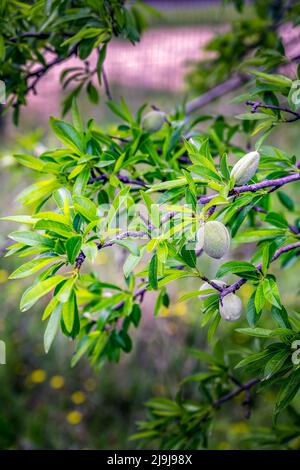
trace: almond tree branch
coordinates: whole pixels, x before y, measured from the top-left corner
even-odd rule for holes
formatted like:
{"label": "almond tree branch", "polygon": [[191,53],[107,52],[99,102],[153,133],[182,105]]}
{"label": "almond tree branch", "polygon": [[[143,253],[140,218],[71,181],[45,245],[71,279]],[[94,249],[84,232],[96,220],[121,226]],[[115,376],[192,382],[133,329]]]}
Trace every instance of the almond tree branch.
{"label": "almond tree branch", "polygon": [[107,77],[104,67],[102,65],[102,74],[103,82],[105,93],[109,101],[111,101],[113,99],[112,96],[110,89],[109,83]]}
{"label": "almond tree branch", "polygon": [[217,407],[226,402],[229,401],[239,395],[244,391],[248,391],[254,386],[260,382],[260,378],[255,378],[250,380],[246,383],[245,384],[241,384],[234,390],[214,401],[213,404],[214,407]]}
{"label": "almond tree branch", "polygon": [[63,57],[57,56],[51,61],[49,62],[44,66],[38,69],[27,74],[26,79],[27,80],[33,78],[33,80],[29,87],[27,89],[26,93],[33,91],[35,95],[36,93],[36,86],[38,82],[50,69],[59,64],[67,60],[75,54],[77,50],[77,45],[70,50],[70,51],[67,56]]}
{"label": "almond tree branch", "polygon": [[190,101],[186,105],[186,116],[208,104],[218,98],[232,91],[248,81],[250,79],[244,75],[236,75],[221,83],[214,87],[200,96]]}
{"label": "almond tree branch", "polygon": [[[147,187],[147,184],[139,178],[135,179],[125,176],[117,174],[116,176],[119,180],[125,184],[129,184],[136,185],[143,187]],[[100,175],[91,177],[88,182],[89,184],[93,184],[95,182],[100,181],[105,182],[109,180],[109,177],[105,174],[101,172]]]}
{"label": "almond tree branch", "polygon": [[[145,231],[139,230],[141,231],[127,231],[123,233],[118,235],[112,239],[103,243],[99,242],[95,242],[98,249],[99,250],[103,248],[113,246],[118,241],[122,240],[126,238],[136,238],[149,237],[149,234]],[[75,261],[75,269],[78,270],[80,269],[86,257],[82,250],[77,257]]]}
{"label": "almond tree branch", "polygon": [[283,122],[293,122],[299,119],[300,119],[300,113],[298,113],[285,106],[279,106],[270,104],[266,104],[258,101],[254,101],[248,100],[245,104],[252,107],[251,112],[252,113],[256,113],[257,109],[261,108],[262,109],[266,109],[277,110],[293,115],[294,117],[290,119],[283,120]]}
{"label": "almond tree branch", "polygon": [[[220,297],[221,302],[223,298],[227,295],[235,292],[243,286],[247,281],[247,279],[243,278],[242,278],[237,281],[229,286],[226,287],[222,289],[220,296]],[[281,247],[275,251],[275,252],[271,260],[271,262],[273,262],[278,259],[281,255],[292,250],[299,249],[300,249],[300,240],[299,242],[295,242],[285,246]],[[262,267],[262,263],[258,263],[260,264],[256,265],[256,269],[260,271]]]}
{"label": "almond tree branch", "polygon": [[[264,180],[258,183],[249,184],[249,185],[238,186],[232,189],[228,194],[228,196],[236,196],[242,193],[247,192],[254,192],[258,191],[262,189],[271,187],[276,189],[284,185],[295,181],[300,180],[300,172],[294,173],[283,177],[269,180]],[[202,204],[206,204],[212,200],[217,194],[209,195],[202,196],[198,199],[198,203]],[[295,165],[298,166],[299,162]]]}

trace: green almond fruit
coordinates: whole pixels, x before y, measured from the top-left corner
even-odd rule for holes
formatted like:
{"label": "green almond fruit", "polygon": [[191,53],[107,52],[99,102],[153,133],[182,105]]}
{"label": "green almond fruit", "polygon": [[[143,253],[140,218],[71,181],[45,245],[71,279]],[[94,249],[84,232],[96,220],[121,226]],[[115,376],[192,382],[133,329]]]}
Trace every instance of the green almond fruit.
{"label": "green almond fruit", "polygon": [[241,317],[242,311],[242,302],[240,298],[236,295],[232,293],[231,293],[222,298],[222,304],[220,300],[219,305],[219,311],[221,316],[224,320],[232,322],[237,321]]}
{"label": "green almond fruit", "polygon": [[[204,282],[200,288],[199,290],[200,292],[210,290],[216,291],[208,282]],[[224,281],[216,280],[212,280],[215,284],[222,288],[226,286],[226,284]],[[202,300],[204,300],[210,296],[214,294],[214,292],[210,292],[212,293],[207,293],[199,295],[199,299]]]}
{"label": "green almond fruit", "polygon": [[253,177],[257,170],[259,163],[260,159],[260,155],[258,151],[253,151],[243,156],[233,167],[230,175],[234,180],[236,185],[241,185],[249,181]]}
{"label": "green almond fruit", "polygon": [[230,236],[228,231],[226,227],[223,223],[216,221],[209,221],[204,224],[198,231],[197,236],[199,245],[203,248],[204,252],[208,255],[213,258],[218,259],[222,258],[228,251],[230,247]]}
{"label": "green almond fruit", "polygon": [[166,118],[165,113],[158,111],[153,110],[148,113],[143,117],[141,125],[142,129],[146,132],[152,133],[156,132],[160,130]]}

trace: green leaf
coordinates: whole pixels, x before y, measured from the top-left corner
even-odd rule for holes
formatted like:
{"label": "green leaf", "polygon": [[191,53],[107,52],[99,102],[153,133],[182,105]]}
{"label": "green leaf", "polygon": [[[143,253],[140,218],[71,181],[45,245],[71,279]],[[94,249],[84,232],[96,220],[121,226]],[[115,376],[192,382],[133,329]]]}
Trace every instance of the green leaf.
{"label": "green leaf", "polygon": [[264,239],[272,239],[279,236],[282,236],[285,232],[284,230],[276,229],[269,229],[264,229],[246,230],[242,233],[238,234],[235,238],[236,241],[240,243],[248,243],[261,241]]}
{"label": "green leaf", "polygon": [[65,279],[62,275],[56,275],[45,280],[41,281],[37,284],[27,289],[22,296],[20,304],[20,308],[22,312],[26,311],[30,308],[43,296],[50,292],[57,285]]}
{"label": "green leaf", "polygon": [[22,265],[13,272],[9,277],[9,279],[17,279],[24,278],[33,274],[38,271],[51,262],[61,259],[58,257],[45,257],[43,258],[39,258],[28,262]]}
{"label": "green leaf", "polygon": [[163,301],[165,293],[165,288],[163,288],[159,293],[156,300],[154,308],[154,316],[158,316],[162,305],[163,305]]}
{"label": "green leaf", "polygon": [[74,150],[75,152],[84,153],[84,149],[83,140],[80,134],[74,127],[67,123],[58,119],[51,117],[50,122],[52,128],[54,132],[59,139],[63,143],[68,147]]}
{"label": "green leaf", "polygon": [[178,279],[180,278],[189,277],[196,277],[196,276],[191,274],[191,272],[187,271],[177,270],[177,272],[173,272],[172,274],[169,274],[163,278],[158,282],[158,287],[160,288],[168,283]]}
{"label": "green leaf", "polygon": [[6,54],[5,46],[5,42],[3,37],[4,36],[0,35],[0,61],[4,61]]}
{"label": "green leaf", "polygon": [[[260,113],[262,112],[258,112],[254,113],[243,113],[235,116],[237,119],[254,121],[257,120],[264,119],[268,119],[270,118],[270,114]],[[275,114],[274,117],[275,119]]]}
{"label": "green leaf", "polygon": [[52,297],[52,298],[48,304],[45,309],[42,317],[42,321],[45,321],[51,314],[58,304],[59,303],[56,297]]}
{"label": "green leaf", "polygon": [[257,328],[240,328],[235,330],[238,332],[247,335],[251,336],[260,337],[267,337],[271,336],[273,330],[256,327]]}
{"label": "green leaf", "polygon": [[251,355],[241,360],[235,367],[235,369],[242,367],[244,368],[245,366],[254,365],[256,366],[256,368],[261,365],[261,363],[265,364],[267,359],[270,357],[273,357],[274,353],[274,351],[266,350],[264,350],[257,353]]}
{"label": "green leaf", "polygon": [[88,167],[84,167],[84,168],[79,174],[76,178],[75,183],[73,187],[73,194],[78,195],[79,195],[83,194],[86,188],[87,184],[89,180],[90,174],[90,170]]}
{"label": "green leaf", "polygon": [[56,296],[59,301],[59,302],[64,303],[68,302],[69,299],[73,291],[75,280],[76,279],[73,278],[66,280],[60,288],[59,292],[56,295]]}
{"label": "green leaf", "polygon": [[106,219],[107,226],[110,227],[122,205],[124,205],[127,203],[129,191],[130,191],[130,187],[124,187],[118,194],[114,200],[108,212]]}
{"label": "green leaf", "polygon": [[31,246],[33,247],[41,244],[46,245],[53,246],[53,242],[51,238],[45,236],[34,232],[32,231],[17,231],[9,234],[9,238],[13,239],[19,243],[23,243],[24,245]]}
{"label": "green leaf", "polygon": [[83,125],[79,109],[76,98],[73,98],[71,110],[72,112],[72,116],[73,124],[75,128],[78,132],[81,132],[83,129]]}
{"label": "green leaf", "polygon": [[36,221],[31,216],[25,215],[19,215],[21,216],[15,215],[17,216],[11,216],[1,217],[0,220],[7,221],[18,222],[16,223],[25,224],[34,225]]}
{"label": "green leaf", "polygon": [[78,42],[83,39],[88,39],[97,37],[101,35],[105,30],[102,28],[91,27],[87,26],[88,27],[84,27],[77,32],[76,34],[64,41],[61,45],[61,47]]}
{"label": "green leaf", "polygon": [[57,333],[60,320],[61,312],[61,304],[58,304],[52,313],[47,325],[44,335],[44,349],[46,354],[48,353],[55,337]]}
{"label": "green leaf", "polygon": [[74,196],[74,206],[77,212],[78,212],[86,219],[90,222],[95,220],[98,218],[97,213],[97,208],[95,204],[89,199],[85,197],[81,196]]}
{"label": "green leaf", "polygon": [[92,104],[97,104],[99,100],[99,95],[97,90],[93,83],[90,81],[87,86],[87,93],[90,100]]}
{"label": "green leaf", "polygon": [[286,328],[278,328],[273,330],[256,327],[257,328],[240,328],[235,330],[238,332],[247,335],[251,336],[260,337],[271,337],[282,336],[293,335],[296,333],[295,332]]}
{"label": "green leaf", "polygon": [[202,372],[188,376],[182,380],[181,385],[192,382],[204,382],[207,380],[217,377],[219,374],[215,372],[216,373],[210,372]]}
{"label": "green leaf", "polygon": [[123,101],[122,100],[121,104],[111,100],[107,102],[107,106],[111,109],[112,112],[118,116],[123,120],[128,122],[131,123],[132,119],[130,114],[126,105],[124,107],[125,102]]}
{"label": "green leaf", "polygon": [[196,267],[196,257],[195,250],[191,249],[192,250],[187,249],[185,245],[182,248],[180,253],[183,259],[187,265],[193,268]]}
{"label": "green leaf", "polygon": [[256,289],[254,298],[255,308],[258,313],[262,310],[265,304],[266,300],[264,292],[263,283],[260,283]]}
{"label": "green leaf", "polygon": [[181,296],[178,300],[178,302],[182,302],[191,299],[189,298],[197,297],[204,293],[215,293],[215,290],[213,288],[203,291],[197,290],[199,291],[192,291],[185,294]]}
{"label": "green leaf", "polygon": [[68,301],[64,302],[62,308],[62,315],[65,326],[69,334],[72,332],[75,318],[75,306],[76,298],[74,292],[70,295],[70,296]]}
{"label": "green leaf", "polygon": [[220,278],[224,276],[229,273],[235,274],[251,272],[256,272],[256,268],[253,264],[246,262],[238,261],[229,261],[220,266],[215,277]]}
{"label": "green leaf", "polygon": [[157,256],[158,255],[154,254],[150,262],[149,267],[149,283],[151,288],[155,290],[158,288],[158,281],[157,277],[158,261]]}
{"label": "green leaf", "polygon": [[65,215],[55,212],[49,212],[45,211],[47,212],[40,212],[33,215],[34,219],[40,219],[47,220],[55,222],[58,222],[67,226],[67,230],[70,230],[71,227],[69,219]]}
{"label": "green leaf", "polygon": [[37,230],[44,230],[49,232],[53,232],[56,234],[65,238],[68,238],[70,235],[70,226],[69,226],[60,222],[58,222],[50,220],[40,220],[35,224],[34,229]]}
{"label": "green leaf", "polygon": [[275,416],[288,406],[296,395],[299,390],[300,386],[300,368],[291,373],[283,385],[279,393],[275,407],[274,414]]}
{"label": "green leaf", "polygon": [[264,370],[263,380],[267,380],[275,374],[279,372],[286,361],[290,356],[292,352],[285,350],[281,350],[276,353],[267,363]]}
{"label": "green leaf", "polygon": [[[188,185],[186,178],[178,178],[178,179],[155,184],[150,186],[152,187],[146,191],[148,192],[148,193],[162,190],[171,189]],[[194,182],[197,183],[205,183],[204,179],[194,178]]]}
{"label": "green leaf", "polygon": [[279,200],[284,207],[285,207],[290,211],[294,211],[295,209],[294,202],[286,193],[279,191],[275,194],[277,194]]}
{"label": "green leaf", "polygon": [[284,307],[282,306],[279,308],[273,305],[271,311],[272,316],[273,318],[279,326],[279,327],[283,328],[287,328],[292,329],[289,319],[288,315]]}
{"label": "green leaf", "polygon": [[14,155],[14,157],[17,161],[19,163],[24,166],[28,167],[37,171],[42,171],[44,166],[45,166],[44,162],[30,155],[21,154],[18,154]]}
{"label": "green leaf", "polygon": [[133,271],[136,266],[137,266],[141,259],[141,256],[136,256],[132,254],[129,254],[123,266],[124,277],[125,275],[126,279]]}
{"label": "green leaf", "polygon": [[281,308],[281,303],[280,296],[276,282],[271,276],[270,278],[266,278],[263,283],[263,293],[267,301],[268,301],[273,305],[278,308]]}
{"label": "green leaf", "polygon": [[70,264],[74,264],[75,261],[80,251],[82,243],[82,236],[78,235],[77,235],[68,239],[66,243],[66,250],[68,259],[70,263]]}
{"label": "green leaf", "polygon": [[[96,338],[92,336],[88,337],[84,337],[82,341],[80,342],[79,346],[74,355],[71,361],[71,367],[74,367],[78,362],[82,356],[86,353],[96,340],[97,338]],[[102,334],[105,338],[107,336],[107,332],[103,332]]]}
{"label": "green leaf", "polygon": [[260,318],[260,312],[257,312],[256,308],[255,307],[255,300],[254,302],[255,297],[255,293],[253,293],[250,298],[247,305],[246,312],[246,317],[248,322],[251,327],[253,327],[256,325]]}
{"label": "green leaf", "polygon": [[283,75],[277,74],[267,74],[267,73],[256,70],[252,70],[251,73],[261,79],[268,82],[269,83],[283,87],[291,88],[293,81],[287,77]]}
{"label": "green leaf", "polygon": [[133,241],[129,240],[115,240],[114,243],[129,250],[134,256],[139,257],[140,252],[139,249],[139,248]]}
{"label": "green leaf", "polygon": [[281,228],[288,228],[288,223],[284,217],[280,214],[272,212],[269,212],[264,220],[274,226]]}
{"label": "green leaf", "polygon": [[214,315],[213,316],[212,320],[208,329],[207,336],[208,342],[211,343],[213,339],[215,333],[220,322],[221,318],[219,311],[216,311]]}
{"label": "green leaf", "polygon": [[229,180],[230,178],[230,171],[228,165],[228,161],[227,154],[225,153],[221,156],[220,165],[220,170],[223,176],[226,180]]}

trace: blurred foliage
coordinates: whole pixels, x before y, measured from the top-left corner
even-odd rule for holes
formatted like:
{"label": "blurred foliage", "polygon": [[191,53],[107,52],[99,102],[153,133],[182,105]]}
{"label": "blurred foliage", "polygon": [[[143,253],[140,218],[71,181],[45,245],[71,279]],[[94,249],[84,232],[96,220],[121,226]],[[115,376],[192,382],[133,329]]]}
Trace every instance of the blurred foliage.
{"label": "blurred foliage", "polygon": [[291,20],[296,27],[299,21],[300,9],[299,2],[295,1],[275,0],[254,0],[251,5],[251,13],[247,10],[247,6],[243,0],[231,0],[226,3],[234,3],[240,13],[240,17],[232,20],[230,29],[220,33],[207,44],[205,48],[210,54],[209,58],[192,64],[187,79],[188,85],[198,93],[206,91],[216,85],[230,77],[233,73],[242,75],[249,71],[249,67],[260,67],[264,71],[273,70],[277,65],[288,63],[290,59],[286,57],[279,31],[279,27]]}

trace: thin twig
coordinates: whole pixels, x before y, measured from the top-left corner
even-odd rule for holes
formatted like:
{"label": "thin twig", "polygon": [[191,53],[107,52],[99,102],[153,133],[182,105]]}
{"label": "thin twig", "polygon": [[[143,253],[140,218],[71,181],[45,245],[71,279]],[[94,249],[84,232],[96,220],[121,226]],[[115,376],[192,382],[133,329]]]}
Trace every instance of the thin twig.
{"label": "thin twig", "polygon": [[70,50],[69,54],[65,57],[56,56],[51,62],[49,62],[44,66],[34,71],[28,73],[26,77],[26,80],[33,78],[33,80],[29,87],[27,89],[26,93],[33,91],[35,95],[36,93],[36,86],[38,82],[50,69],[59,64],[67,60],[73,55],[75,54],[77,50],[77,45]]}
{"label": "thin twig", "polygon": [[[249,185],[237,186],[231,190],[228,194],[228,196],[236,196],[242,193],[247,192],[255,192],[261,189],[267,188],[271,187],[276,189],[284,185],[295,181],[300,180],[300,171],[299,173],[295,173],[279,178],[268,180],[264,180],[258,183],[251,184]],[[202,204],[206,204],[212,200],[217,194],[209,195],[202,196],[198,199],[198,203]]]}
{"label": "thin twig", "polygon": [[102,65],[102,74],[103,82],[105,93],[109,101],[111,101],[113,99],[112,96],[110,89],[109,83],[108,80],[104,67]]}
{"label": "thin twig", "polygon": [[229,401],[239,395],[243,392],[249,390],[260,382],[260,378],[255,378],[250,380],[246,383],[245,384],[241,384],[234,390],[221,397],[218,399],[214,400],[213,405],[215,407],[217,407],[226,402]]}
{"label": "thin twig", "polygon": [[[220,295],[221,302],[223,298],[227,295],[235,292],[243,286],[247,281],[247,279],[243,278],[241,278],[236,282],[222,289],[222,291]],[[299,242],[295,242],[285,246],[281,247],[275,251],[275,252],[271,260],[271,263],[278,259],[281,255],[292,250],[296,249],[300,249],[300,240]],[[256,270],[260,271],[262,267],[262,262],[255,266]]]}
{"label": "thin twig", "polygon": [[265,109],[276,110],[284,112],[290,114],[294,116],[292,119],[288,119],[282,121],[287,123],[296,121],[296,120],[300,119],[300,113],[298,113],[294,111],[287,107],[279,105],[266,104],[258,101],[253,101],[250,100],[246,101],[246,105],[248,105],[252,107],[251,111],[252,113],[256,113],[257,109]]}
{"label": "thin twig", "polygon": [[[129,184],[136,185],[143,187],[147,187],[147,184],[139,178],[135,179],[128,177],[124,175],[115,175],[119,180],[125,184]],[[98,181],[102,181],[104,182],[108,181],[109,177],[106,174],[102,173],[101,174],[97,176],[93,176],[89,179],[88,184],[92,184]]]}

